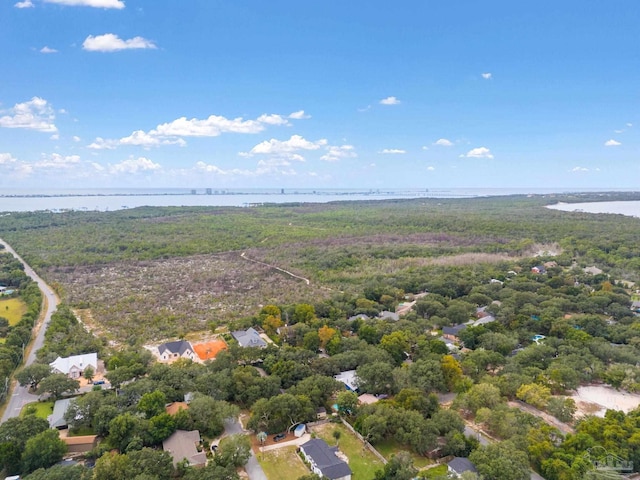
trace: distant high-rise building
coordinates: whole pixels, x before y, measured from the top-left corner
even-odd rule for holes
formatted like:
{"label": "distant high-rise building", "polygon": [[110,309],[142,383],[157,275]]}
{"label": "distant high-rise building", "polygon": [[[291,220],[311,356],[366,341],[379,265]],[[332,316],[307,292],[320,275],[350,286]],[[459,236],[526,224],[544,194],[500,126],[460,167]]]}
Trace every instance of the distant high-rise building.
{"label": "distant high-rise building", "polygon": [[196,195],[196,190],[194,189],[191,190],[191,195]]}
{"label": "distant high-rise building", "polygon": [[206,194],[209,195],[213,194],[212,193],[212,189],[211,188],[207,188],[206,190]]}

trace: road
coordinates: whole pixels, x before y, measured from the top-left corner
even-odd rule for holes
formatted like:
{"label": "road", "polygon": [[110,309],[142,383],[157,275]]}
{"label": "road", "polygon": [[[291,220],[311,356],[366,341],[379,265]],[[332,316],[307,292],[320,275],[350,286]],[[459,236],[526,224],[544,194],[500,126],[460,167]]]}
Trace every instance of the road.
{"label": "road", "polygon": [[[23,263],[25,273],[37,283],[44,297],[46,309],[43,316],[41,316],[41,320],[35,328],[37,333],[29,351],[25,364],[25,366],[31,365],[36,360],[36,352],[43,346],[44,340],[44,335],[49,324],[52,314],[56,309],[59,303],[59,299],[53,291],[13,249],[4,240],[0,239],[0,244],[4,246],[6,251],[10,253]],[[21,386],[16,383],[9,397],[2,419],[3,422],[10,418],[18,416],[24,405],[38,400],[38,396],[30,394],[26,387]]]}
{"label": "road", "polygon": [[[245,466],[245,468],[250,480],[268,480],[252,449],[251,452],[251,456]],[[242,434],[248,433],[243,428],[238,418],[233,420],[226,420],[224,425],[225,427],[225,435]]]}

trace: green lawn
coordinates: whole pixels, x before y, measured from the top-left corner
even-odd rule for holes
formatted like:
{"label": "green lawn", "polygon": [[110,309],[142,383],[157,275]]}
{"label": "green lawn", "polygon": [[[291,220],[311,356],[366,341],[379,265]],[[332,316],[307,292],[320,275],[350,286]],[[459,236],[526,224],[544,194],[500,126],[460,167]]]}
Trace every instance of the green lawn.
{"label": "green lawn", "polygon": [[16,325],[21,319],[23,315],[27,310],[27,306],[21,299],[17,298],[1,299],[0,302],[0,317],[4,317],[9,321],[9,325],[12,326]]}
{"label": "green lawn", "polygon": [[441,465],[436,467],[425,470],[420,472],[420,477],[430,479],[443,478],[447,478],[448,469],[446,465]]}
{"label": "green lawn", "polygon": [[46,402],[36,402],[30,403],[24,406],[19,416],[24,416],[30,414],[35,414],[35,416],[40,418],[47,419],[47,417],[53,413],[54,402],[50,401]]}
{"label": "green lawn", "polygon": [[296,451],[298,447],[290,446],[262,453],[258,452],[256,456],[265,473],[266,477],[270,480],[281,480],[286,471],[286,478],[295,479],[299,477],[310,473],[309,469],[305,466]]}
{"label": "green lawn", "polygon": [[434,463],[432,460],[412,452],[410,449],[399,444],[394,440],[385,440],[385,441],[377,443],[373,446],[388,460],[390,460],[392,456],[401,451],[404,451],[410,454],[413,460],[415,467],[419,469]]}
{"label": "green lawn", "polygon": [[349,459],[349,465],[353,473],[352,480],[370,480],[374,478],[375,472],[383,467],[382,462],[367,449],[363,445],[361,441],[359,440],[341,424],[328,423],[312,429],[318,436],[326,441],[331,446],[335,445],[335,440],[333,437],[333,431],[338,430],[341,434],[339,441],[339,448]]}

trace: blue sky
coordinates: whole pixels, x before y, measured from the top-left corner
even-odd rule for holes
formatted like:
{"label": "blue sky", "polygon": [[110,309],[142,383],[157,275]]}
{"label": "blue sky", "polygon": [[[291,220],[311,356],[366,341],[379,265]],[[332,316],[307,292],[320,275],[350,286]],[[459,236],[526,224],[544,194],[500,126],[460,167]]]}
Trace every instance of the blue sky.
{"label": "blue sky", "polygon": [[604,1],[408,1],[161,0],[5,0],[0,6],[0,188],[143,187],[240,188],[244,187],[393,188],[484,187],[635,188],[640,171],[639,108],[640,65],[639,40],[640,3],[636,0]]}

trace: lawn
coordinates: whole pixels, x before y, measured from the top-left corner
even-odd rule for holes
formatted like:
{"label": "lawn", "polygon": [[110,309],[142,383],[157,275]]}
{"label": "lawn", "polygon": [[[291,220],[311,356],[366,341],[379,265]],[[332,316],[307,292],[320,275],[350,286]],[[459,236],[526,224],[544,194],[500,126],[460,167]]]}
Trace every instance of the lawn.
{"label": "lawn", "polygon": [[290,478],[294,479],[310,473],[310,472],[298,455],[296,451],[298,447],[290,446],[262,453],[260,452],[256,453],[256,456],[263,469],[268,480],[279,480],[283,478],[283,473],[286,472],[286,478]]}
{"label": "lawn", "polygon": [[433,461],[427,458],[412,452],[410,449],[399,444],[394,440],[385,440],[385,441],[377,443],[373,446],[388,460],[390,460],[392,456],[401,451],[404,451],[410,454],[413,460],[415,467],[419,469],[427,466],[433,463]]}
{"label": "lawn", "polygon": [[24,406],[19,416],[24,416],[30,414],[35,414],[36,417],[45,419],[53,413],[53,409],[54,403],[52,400],[47,402],[36,402],[30,403]]}
{"label": "lawn", "polygon": [[27,306],[21,299],[17,298],[11,298],[7,299],[0,300],[0,317],[4,317],[9,321],[9,325],[12,326],[16,325],[21,319],[23,315],[27,310]]}
{"label": "lawn", "polygon": [[432,479],[443,478],[447,478],[448,470],[447,465],[441,465],[436,467],[419,472],[422,478]]}
{"label": "lawn", "polygon": [[326,441],[331,446],[335,445],[335,440],[333,436],[333,431],[338,430],[341,434],[339,441],[339,448],[349,459],[349,466],[353,473],[352,480],[370,480],[374,478],[376,470],[383,468],[382,462],[367,449],[363,445],[361,441],[359,440],[341,424],[328,423],[314,428],[313,430],[318,436]]}

